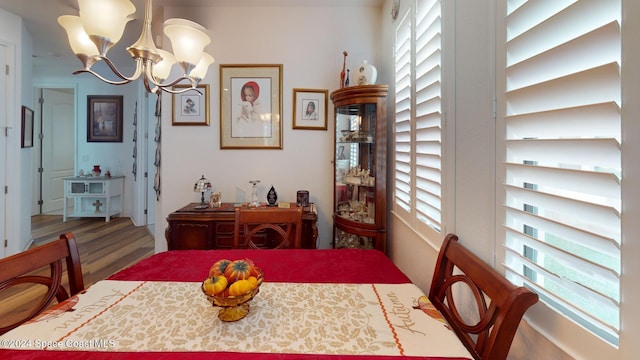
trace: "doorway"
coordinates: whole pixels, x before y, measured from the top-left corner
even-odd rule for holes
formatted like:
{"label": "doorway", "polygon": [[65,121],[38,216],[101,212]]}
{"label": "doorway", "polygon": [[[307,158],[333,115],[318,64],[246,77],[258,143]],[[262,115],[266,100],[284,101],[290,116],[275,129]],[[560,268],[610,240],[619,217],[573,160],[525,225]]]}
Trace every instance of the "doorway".
{"label": "doorway", "polygon": [[[4,132],[8,131],[7,118],[7,76],[5,71],[0,71],[0,129]],[[7,156],[8,150],[6,136],[0,134],[0,189],[4,189],[6,185],[6,173],[8,161]],[[8,238],[6,231],[6,196],[4,191],[0,191],[0,239],[3,240]],[[0,65],[4,68],[7,63],[7,50],[5,46],[0,43]],[[0,244],[0,259],[5,257],[6,248],[5,244]]]}
{"label": "doorway", "polygon": [[74,149],[75,139],[75,90],[71,88],[41,88],[36,90],[37,100],[40,121],[36,125],[37,134],[40,134],[36,142],[38,148],[34,152],[39,159],[34,159],[34,190],[32,214],[58,215],[62,214],[64,198],[64,183],[63,179],[74,175],[75,153]]}

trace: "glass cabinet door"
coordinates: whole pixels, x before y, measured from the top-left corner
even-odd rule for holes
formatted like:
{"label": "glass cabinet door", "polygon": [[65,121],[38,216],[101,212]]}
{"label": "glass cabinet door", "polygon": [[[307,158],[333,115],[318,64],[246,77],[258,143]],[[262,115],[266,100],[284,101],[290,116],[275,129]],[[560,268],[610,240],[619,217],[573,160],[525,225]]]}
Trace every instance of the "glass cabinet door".
{"label": "glass cabinet door", "polygon": [[336,182],[336,198],[337,210],[336,215],[356,222],[375,223],[375,190],[376,168],[375,153],[376,125],[376,104],[358,104],[338,107],[336,111],[336,172],[335,176]]}
{"label": "glass cabinet door", "polygon": [[85,182],[71,182],[70,185],[70,192],[73,194],[83,194],[85,191]]}
{"label": "glass cabinet door", "polygon": [[385,252],[386,245],[386,191],[385,187],[386,177],[386,99],[388,87],[384,85],[364,85],[343,88],[333,92],[330,97],[334,104],[335,128],[335,140],[334,157],[335,171],[333,175],[334,183],[334,248],[374,248]]}
{"label": "glass cabinet door", "polygon": [[89,184],[89,191],[87,191],[91,194],[103,194],[104,192],[104,183],[102,182],[92,182],[90,183]]}

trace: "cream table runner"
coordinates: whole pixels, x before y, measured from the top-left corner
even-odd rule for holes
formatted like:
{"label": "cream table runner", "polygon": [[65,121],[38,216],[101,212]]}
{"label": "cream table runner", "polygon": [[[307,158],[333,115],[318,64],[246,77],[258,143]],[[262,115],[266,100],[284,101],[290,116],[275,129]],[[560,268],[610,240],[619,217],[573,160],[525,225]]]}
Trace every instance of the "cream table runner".
{"label": "cream table runner", "polygon": [[0,346],[6,348],[64,350],[169,352],[174,351],[226,351],[233,352],[328,354],[462,357],[472,358],[453,332],[441,321],[416,308],[418,298],[424,295],[414,284],[353,284],[263,283],[258,294],[250,303],[250,313],[240,321],[228,323],[220,321],[217,317],[218,308],[211,305],[200,289],[200,282],[153,282],[104,280],[92,285],[86,293],[79,295],[73,311],[46,315],[37,321],[28,323],[0,337]]}

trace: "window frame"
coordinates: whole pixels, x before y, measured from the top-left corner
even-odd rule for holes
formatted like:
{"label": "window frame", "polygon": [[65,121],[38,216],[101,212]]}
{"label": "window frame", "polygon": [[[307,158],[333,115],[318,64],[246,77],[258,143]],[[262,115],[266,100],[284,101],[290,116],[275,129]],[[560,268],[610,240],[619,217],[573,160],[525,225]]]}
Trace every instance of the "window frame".
{"label": "window frame", "polygon": [[[632,39],[637,32],[640,25],[631,23],[629,13],[640,14],[640,6],[631,0],[621,0],[623,9],[622,42],[622,73],[627,76],[622,76],[621,94],[622,112],[621,122],[623,143],[621,150],[623,178],[621,188],[623,202],[622,206],[621,229],[622,242],[621,246],[620,315],[619,345],[615,346],[592,333],[552,308],[543,304],[539,304],[531,308],[525,316],[529,325],[568,354],[577,358],[634,358],[640,350],[640,344],[632,339],[633,335],[640,327],[637,307],[624,298],[639,298],[640,287],[632,281],[633,276],[624,276],[625,272],[637,274],[639,266],[631,254],[640,254],[640,245],[636,242],[629,242],[624,239],[637,238],[640,233],[640,227],[637,220],[639,211],[634,209],[630,212],[625,203],[638,203],[640,199],[640,191],[628,186],[634,182],[628,176],[640,172],[640,165],[631,161],[629,154],[637,154],[640,149],[639,125],[635,124],[631,114],[639,114],[640,109],[633,95],[640,88],[637,84],[640,73],[637,69],[640,58],[638,41]],[[508,0],[496,0],[496,6],[496,137],[497,141],[496,148],[496,229],[505,228],[506,209],[501,205],[507,202],[504,186],[506,182],[505,149],[506,135],[505,112],[506,105],[504,95],[506,78],[505,69],[506,48],[502,39],[506,39],[506,4]],[[495,252],[497,264],[505,264],[505,253],[502,243],[504,241],[503,232],[499,231],[496,235]],[[628,66],[629,62],[637,66]],[[500,265],[504,273],[504,265]],[[629,130],[635,127],[635,132]]]}
{"label": "window frame", "polygon": [[[449,56],[448,51],[454,48],[447,46],[447,34],[453,34],[454,22],[447,19],[447,14],[454,14],[455,5],[450,2],[437,0],[440,4],[440,19],[441,23],[440,34],[440,172],[440,230],[436,229],[419,219],[415,199],[416,186],[415,163],[416,158],[415,147],[416,131],[415,124],[415,89],[411,90],[410,120],[411,124],[410,142],[411,170],[410,188],[412,192],[410,207],[408,211],[396,203],[396,157],[395,147],[391,152],[392,156],[393,170],[390,177],[393,185],[393,191],[390,198],[392,205],[390,211],[400,219],[423,239],[430,242],[437,238],[436,244],[440,244],[449,229],[453,229],[454,221],[454,207],[455,203],[453,194],[454,186],[449,186],[447,179],[453,179],[455,145],[452,139],[454,135],[446,131],[453,128],[454,99],[452,91],[453,86],[448,86],[448,82],[452,83],[454,78],[452,72],[453,68],[447,60]],[[415,67],[416,51],[415,47],[416,37],[416,9],[420,0],[408,2],[409,6],[397,18],[394,30],[407,16],[411,17],[411,40],[412,44],[411,57],[411,86],[414,87],[416,83]],[[393,128],[391,135],[395,143],[396,129],[395,95],[392,102],[393,116],[392,120]],[[393,67],[395,76],[395,43],[396,39],[394,33],[393,42]]]}

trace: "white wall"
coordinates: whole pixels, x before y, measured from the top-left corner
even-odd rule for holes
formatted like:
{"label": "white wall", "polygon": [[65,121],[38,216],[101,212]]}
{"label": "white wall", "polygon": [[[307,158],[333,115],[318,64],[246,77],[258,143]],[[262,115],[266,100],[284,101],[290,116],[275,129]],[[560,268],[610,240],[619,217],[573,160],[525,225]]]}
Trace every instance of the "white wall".
{"label": "white wall", "polygon": [[[318,206],[319,247],[330,247],[332,234],[332,204],[333,108],[329,100],[329,129],[325,131],[292,129],[292,88],[328,89],[330,93],[338,88],[344,50],[348,51],[347,66],[352,68],[365,59],[376,66],[380,63],[381,51],[378,40],[382,34],[379,26],[382,14],[380,8],[342,5],[338,6],[231,6],[200,8],[165,9],[165,18],[182,17],[197,21],[210,30],[213,43],[206,49],[217,59],[202,83],[210,84],[211,125],[207,127],[171,126],[171,95],[163,96],[161,199],[156,211],[156,251],[167,249],[164,233],[167,214],[191,202],[199,201],[200,194],[192,191],[193,183],[203,174],[212,182],[213,190],[222,192],[223,201],[235,202],[237,189],[244,191],[248,200],[252,191],[248,180],[258,179],[261,198],[265,201],[266,193],[271,185],[275,186],[279,201],[295,202],[297,190],[304,189],[310,191],[310,200]],[[283,64],[282,100],[283,150],[220,150],[219,68],[219,64]]]}
{"label": "white wall", "polygon": [[[30,85],[31,81],[31,67],[30,67],[32,40],[25,28],[21,18],[0,9],[0,42],[7,46],[8,52],[10,71],[7,77],[8,85],[7,91],[8,99],[6,104],[7,124],[7,153],[0,156],[4,156],[7,166],[4,184],[9,188],[6,197],[7,204],[6,209],[0,210],[0,221],[5,221],[5,238],[9,240],[5,256],[26,249],[31,239],[30,228],[31,185],[20,180],[30,177],[31,161],[31,148],[21,149],[21,106],[23,105],[33,108]],[[0,128],[5,125],[0,124]]]}

